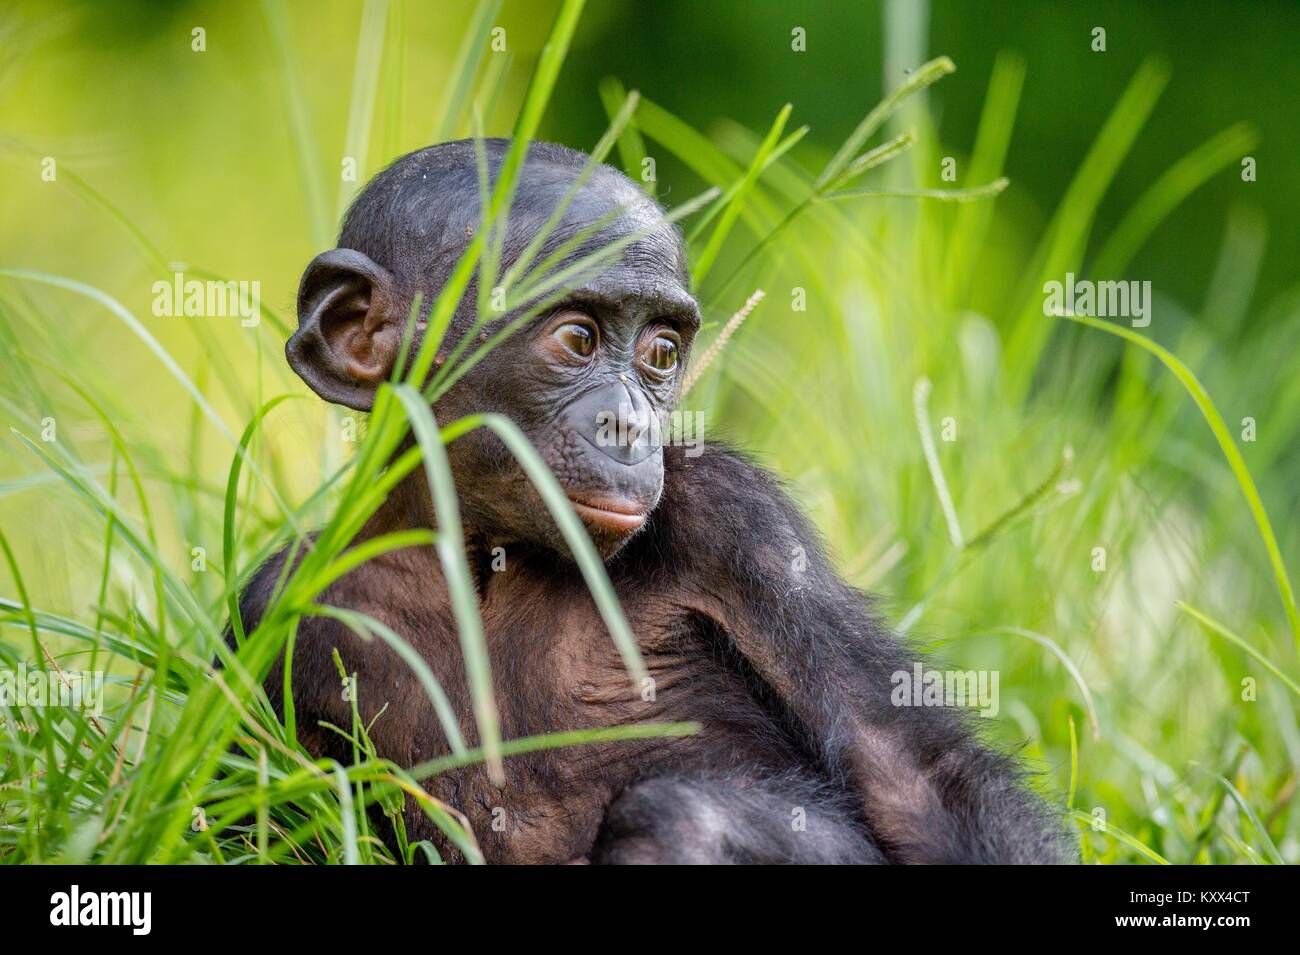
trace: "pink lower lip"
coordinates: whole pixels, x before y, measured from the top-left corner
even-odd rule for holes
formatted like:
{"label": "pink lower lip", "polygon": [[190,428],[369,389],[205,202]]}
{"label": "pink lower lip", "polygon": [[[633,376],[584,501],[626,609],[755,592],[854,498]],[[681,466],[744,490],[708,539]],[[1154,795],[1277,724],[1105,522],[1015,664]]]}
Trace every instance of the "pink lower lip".
{"label": "pink lower lip", "polygon": [[619,502],[616,509],[609,506],[609,502],[602,502],[601,506],[580,501],[570,497],[574,510],[584,522],[604,529],[622,533],[629,533],[640,528],[646,520],[646,512],[632,510],[630,506]]}

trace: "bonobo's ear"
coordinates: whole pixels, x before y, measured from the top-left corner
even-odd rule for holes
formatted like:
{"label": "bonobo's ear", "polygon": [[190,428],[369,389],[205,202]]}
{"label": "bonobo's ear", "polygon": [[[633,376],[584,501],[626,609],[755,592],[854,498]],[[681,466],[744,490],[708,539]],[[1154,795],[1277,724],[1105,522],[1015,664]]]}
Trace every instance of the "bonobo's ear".
{"label": "bonobo's ear", "polygon": [[358,251],[340,248],[320,254],[309,264],[302,278],[297,303],[299,328],[286,344],[286,358],[293,369],[322,399],[358,410],[371,410],[376,389],[390,374],[400,347],[402,323],[398,315],[395,281],[389,272]]}

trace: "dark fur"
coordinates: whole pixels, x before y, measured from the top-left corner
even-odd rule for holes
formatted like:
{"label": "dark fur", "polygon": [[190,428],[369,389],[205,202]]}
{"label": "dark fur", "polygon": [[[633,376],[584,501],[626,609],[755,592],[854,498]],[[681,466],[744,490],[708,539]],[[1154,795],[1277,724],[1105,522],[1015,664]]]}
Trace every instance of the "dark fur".
{"label": "dark fur", "polygon": [[[539,506],[488,438],[470,434],[448,448],[459,486],[504,737],[654,721],[698,720],[703,732],[690,737],[580,746],[511,757],[500,789],[477,766],[431,778],[428,791],[469,818],[488,862],[1065,862],[1076,852],[1060,820],[1024,787],[1014,763],[982,746],[955,710],[892,706],[890,676],[917,658],[870,615],[868,599],[837,578],[809,525],[769,476],[739,454],[715,445],[693,459],[677,447],[662,450],[662,483],[646,525],[627,541],[596,540],[656,685],[649,702],[632,686],[584,584]],[[371,731],[381,754],[407,767],[449,751],[423,690],[400,659],[380,643],[365,643],[332,619],[304,618],[299,626],[292,673],[300,737],[309,751],[348,760],[351,745],[318,724],[351,725],[330,650],[357,674],[361,716],[367,723],[386,707]],[[474,181],[465,179],[463,145],[417,153],[378,177],[349,214],[342,242],[392,272],[395,300],[437,290],[475,219]],[[435,670],[471,742],[475,737],[460,650],[437,555],[427,547],[385,554],[333,584],[319,600],[371,614],[407,638]],[[553,445],[569,397],[531,380],[523,351],[503,350],[435,409],[441,420],[488,405],[515,416],[568,487],[593,467],[568,445]],[[684,261],[675,234],[633,247],[602,288],[633,287],[639,300],[670,301]],[[513,224],[540,224],[581,155],[554,147],[533,147]],[[433,523],[427,486],[415,475],[398,488],[360,537]],[[261,618],[284,559],[283,553],[259,570],[240,606],[246,628]],[[603,168],[573,212],[579,222],[632,184]],[[431,839],[448,858],[457,854],[417,807],[407,806],[410,837]],[[506,569],[491,572],[489,550],[506,542]],[[265,684],[278,708],[282,674],[278,663]],[[676,392],[661,396],[646,388],[657,408],[668,408]],[[794,549],[806,552],[807,567],[794,570]],[[507,263],[527,236],[507,242]]]}

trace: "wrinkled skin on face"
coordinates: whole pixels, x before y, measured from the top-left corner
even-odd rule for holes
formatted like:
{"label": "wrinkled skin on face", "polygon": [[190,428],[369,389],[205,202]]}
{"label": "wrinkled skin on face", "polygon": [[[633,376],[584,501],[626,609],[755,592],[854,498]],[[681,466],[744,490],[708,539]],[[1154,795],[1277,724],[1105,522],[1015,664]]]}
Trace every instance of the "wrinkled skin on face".
{"label": "wrinkled skin on face", "polygon": [[[579,270],[561,286],[562,293],[495,348],[490,360],[473,367],[432,409],[441,424],[471,413],[498,412],[516,421],[559,481],[602,555],[609,558],[643,527],[663,491],[663,444],[700,316],[689,290],[684,243],[660,208],[623,175],[600,165],[572,199],[530,264],[550,277],[617,243],[622,246],[615,257]],[[480,225],[477,178],[474,144],[460,141],[413,153],[376,177],[351,209],[337,249],[318,258],[307,270],[299,299],[301,328],[287,347],[290,361],[309,384],[326,399],[367,409],[375,388],[390,375],[411,301],[418,292],[428,308]],[[567,547],[541,497],[505,446],[486,429],[477,429],[448,447],[468,537],[489,546],[525,543],[567,553]],[[584,156],[561,147],[533,143],[526,160],[502,241],[501,275],[505,275],[561,205],[583,170]],[[510,302],[479,329],[472,329],[480,297],[477,277],[464,296],[439,354],[440,363],[465,334],[478,338],[464,354],[537,307],[538,299]],[[494,176],[509,144],[489,139],[484,146]]]}
{"label": "wrinkled skin on face", "polygon": [[[681,254],[676,234],[661,221],[655,231],[634,241],[621,260],[601,274],[569,290],[565,298],[504,343],[493,357],[493,371],[478,367],[434,411],[455,417],[473,410],[501,412],[520,425],[569,496],[601,553],[608,557],[639,529],[658,501],[663,486],[663,452],[654,435],[665,433],[699,315],[680,273]],[[461,487],[467,521],[497,545],[518,541],[566,549],[534,486],[495,437],[481,430],[449,447],[452,466]],[[646,228],[640,220],[628,218],[615,223],[615,237]]]}

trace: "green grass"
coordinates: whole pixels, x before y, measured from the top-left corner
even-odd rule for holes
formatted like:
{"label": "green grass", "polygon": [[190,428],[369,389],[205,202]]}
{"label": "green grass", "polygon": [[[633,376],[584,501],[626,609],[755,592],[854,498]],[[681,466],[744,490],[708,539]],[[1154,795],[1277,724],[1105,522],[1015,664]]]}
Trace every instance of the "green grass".
{"label": "green grass", "polygon": [[[1296,604],[1287,565],[1296,566],[1296,494],[1284,451],[1300,432],[1300,391],[1278,349],[1300,329],[1300,305],[1282,301],[1275,331],[1244,335],[1216,317],[1161,309],[1147,330],[1042,315],[1042,281],[1065,273],[1120,278],[1147,235],[1254,141],[1250,129],[1234,125],[1169,166],[1106,236],[1094,234],[1099,205],[1171,78],[1160,62],[1139,69],[1041,235],[1006,206],[1004,169],[1026,77],[1022,60],[999,57],[962,181],[939,182],[939,159],[964,147],[941,141],[928,120],[874,142],[905,101],[933,83],[975,82],[942,57],[911,72],[830,155],[811,147],[794,103],[757,132],[724,120],[706,135],[612,77],[593,92],[611,119],[592,154],[617,158],[635,177],[648,154],[681,180],[656,184],[688,237],[706,324],[697,356],[758,288],[764,302],[728,335],[685,404],[762,456],[816,519],[847,579],[880,594],[889,622],[949,661],[1001,672],[1002,721],[989,732],[1001,745],[1023,744],[1044,792],[1078,820],[1086,862],[1299,862]],[[108,673],[108,705],[98,719],[69,709],[10,709],[0,730],[0,861],[388,863],[435,859],[433,846],[406,840],[397,808],[409,796],[471,861],[479,857],[473,833],[421,785],[436,774],[541,748],[694,731],[689,723],[502,739],[444,445],[474,428],[490,427],[518,459],[563,530],[632,680],[644,667],[600,562],[558,487],[516,426],[494,415],[438,422],[429,405],[519,323],[428,375],[454,306],[471,279],[505,286],[512,301],[554,301],[577,272],[556,276],[538,241],[504,274],[492,229],[483,227],[436,302],[409,376],[385,386],[354,447],[336,439],[345,414],[306,402],[280,357],[292,315],[270,302],[258,329],[235,337],[189,321],[185,340],[81,275],[72,253],[40,269],[0,264],[0,404],[9,423],[0,480],[0,665]],[[428,114],[408,115],[418,98],[394,61],[415,53],[400,4],[366,3],[351,77],[344,152],[358,160],[358,183],[341,183],[339,201],[384,163],[435,132],[539,135],[583,5],[563,3],[510,128],[493,127],[510,62],[482,55],[499,3],[482,0]],[[260,682],[306,615],[327,615],[404,656],[446,730],[452,753],[408,770],[379,758],[359,717],[337,730],[352,743],[350,766],[312,759],[298,744],[297,714],[276,719]],[[472,699],[474,740],[466,740],[436,677],[399,634],[369,616],[317,602],[330,580],[387,550],[433,543],[449,583]],[[267,1],[263,21],[294,150],[276,159],[301,187],[304,248],[328,245],[330,203],[310,108],[307,55],[289,11]],[[58,185],[129,242],[130,268],[153,278],[168,272],[169,246],[74,167]],[[424,468],[441,530],[387,535],[353,548],[352,537],[399,479]],[[57,334],[71,315],[168,384],[183,405],[160,407],[136,393],[83,339]],[[281,546],[303,555],[255,630],[238,621],[236,595],[249,574]],[[1231,230],[1206,301],[1241,301],[1235,278],[1255,266],[1263,245]],[[508,209],[523,153],[513,148],[485,201],[490,226]],[[904,155],[933,176],[884,178],[883,167]],[[398,833],[396,853],[370,827],[375,804]],[[1259,442],[1241,442],[1233,422],[1249,415],[1261,424]],[[229,262],[187,265],[194,275],[229,275]],[[225,650],[220,629],[233,611],[238,652]],[[621,245],[588,256],[578,271],[601,268]]]}

